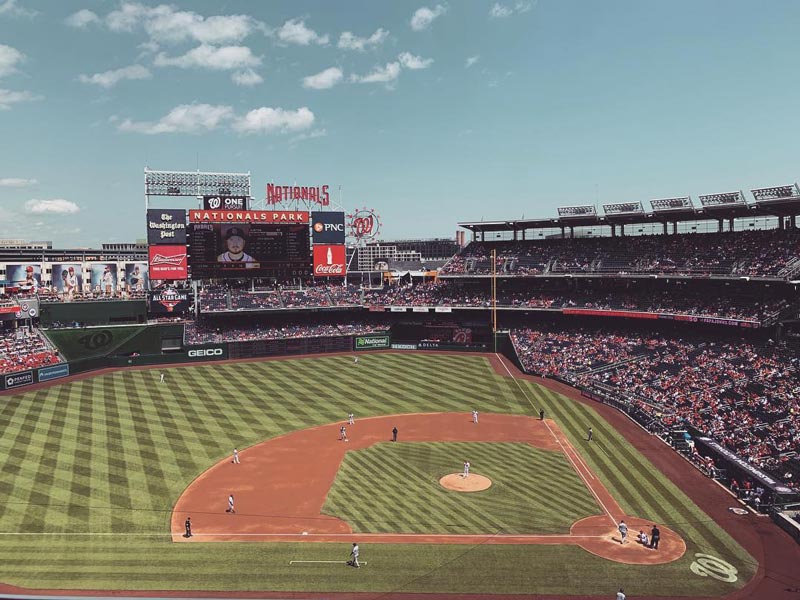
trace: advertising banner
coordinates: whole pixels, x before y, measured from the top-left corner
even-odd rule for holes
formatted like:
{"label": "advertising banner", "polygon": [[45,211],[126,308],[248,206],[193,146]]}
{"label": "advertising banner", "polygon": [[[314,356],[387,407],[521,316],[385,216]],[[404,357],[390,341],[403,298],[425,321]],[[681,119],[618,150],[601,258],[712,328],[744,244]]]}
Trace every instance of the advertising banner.
{"label": "advertising banner", "polygon": [[346,254],[344,245],[320,245],[318,244],[313,246],[313,272],[315,277],[342,277],[346,275]]}
{"label": "advertising banner", "polygon": [[429,312],[429,307],[413,307],[411,312],[420,313],[425,313]]}
{"label": "advertising banner", "polygon": [[147,238],[149,244],[186,244],[186,211],[182,209],[147,209]]}
{"label": "advertising banner", "polygon": [[30,264],[6,264],[6,280],[10,282],[9,287],[13,287],[23,291],[36,291],[41,285],[41,264],[28,263]]}
{"label": "advertising banner", "polygon": [[228,358],[227,344],[216,344],[214,345],[208,345],[186,348],[186,358],[192,360],[219,360]]}
{"label": "advertising banner", "polygon": [[147,263],[142,262],[140,263],[128,263],[125,267],[125,283],[129,292],[146,290],[149,286],[149,271]]}
{"label": "advertising banner", "polygon": [[152,279],[159,280],[182,280],[186,279],[188,275],[187,262],[187,250],[185,245],[179,246],[158,246],[149,246],[149,275]]}
{"label": "advertising banner", "polygon": [[51,268],[52,286],[57,292],[72,296],[73,293],[80,292],[83,287],[83,277],[81,263],[54,263]]}
{"label": "advertising banner", "polygon": [[203,210],[231,210],[246,211],[248,207],[247,204],[248,198],[244,196],[203,196]]}
{"label": "advertising banner", "polygon": [[29,385],[34,383],[33,372],[32,370],[5,375],[4,378],[5,389],[11,389],[24,386]]}
{"label": "advertising banner", "polygon": [[417,350],[417,343],[392,343],[391,346],[392,349],[403,350]]}
{"label": "advertising banner", "polygon": [[345,244],[345,212],[338,212],[319,211],[311,213],[312,233],[314,244],[336,244],[341,245]]}
{"label": "advertising banner", "polygon": [[452,308],[450,307],[435,307],[435,312],[438,313],[450,313],[452,312]]}
{"label": "advertising banner", "polygon": [[309,224],[309,211],[238,211],[234,210],[226,211],[221,209],[216,211],[210,210],[189,210],[189,219],[190,223],[257,223],[280,224]]}
{"label": "advertising banner", "polygon": [[173,288],[165,288],[167,289],[150,292],[149,297],[149,312],[157,314],[178,314],[188,312],[191,308],[192,304],[189,292],[176,290]]}
{"label": "advertising banner", "polygon": [[69,363],[64,363],[38,369],[37,376],[39,382],[44,382],[68,376],[70,373]]}
{"label": "advertising banner", "polygon": [[91,285],[93,290],[108,294],[113,294],[117,288],[117,265],[114,263],[91,263]]}
{"label": "advertising banner", "polygon": [[385,335],[356,336],[354,339],[355,341],[355,350],[384,349],[391,348],[391,342],[390,335]]}
{"label": "advertising banner", "polygon": [[394,306],[390,307],[390,312],[406,312],[407,307],[401,306]]}

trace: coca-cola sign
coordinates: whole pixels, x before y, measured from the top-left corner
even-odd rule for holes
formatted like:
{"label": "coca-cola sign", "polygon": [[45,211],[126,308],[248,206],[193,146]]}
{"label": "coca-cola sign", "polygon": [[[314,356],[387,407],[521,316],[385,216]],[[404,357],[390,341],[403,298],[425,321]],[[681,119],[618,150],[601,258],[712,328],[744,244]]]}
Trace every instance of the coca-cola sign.
{"label": "coca-cola sign", "polygon": [[344,245],[326,245],[320,244],[314,246],[313,258],[314,276],[319,277],[342,277],[346,275],[346,254]]}
{"label": "coca-cola sign", "polygon": [[350,236],[359,240],[370,240],[375,239],[379,235],[382,224],[379,215],[374,209],[362,208],[348,215],[349,231]]}

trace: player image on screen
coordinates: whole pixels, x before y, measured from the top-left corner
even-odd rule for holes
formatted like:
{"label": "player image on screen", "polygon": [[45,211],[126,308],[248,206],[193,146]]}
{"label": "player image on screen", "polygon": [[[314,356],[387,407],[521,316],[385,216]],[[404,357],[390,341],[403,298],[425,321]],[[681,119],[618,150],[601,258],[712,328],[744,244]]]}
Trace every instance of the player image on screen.
{"label": "player image on screen", "polygon": [[234,226],[223,232],[223,238],[225,242],[225,250],[217,258],[217,262],[254,262],[254,258],[244,252],[246,245],[246,234],[242,227]]}

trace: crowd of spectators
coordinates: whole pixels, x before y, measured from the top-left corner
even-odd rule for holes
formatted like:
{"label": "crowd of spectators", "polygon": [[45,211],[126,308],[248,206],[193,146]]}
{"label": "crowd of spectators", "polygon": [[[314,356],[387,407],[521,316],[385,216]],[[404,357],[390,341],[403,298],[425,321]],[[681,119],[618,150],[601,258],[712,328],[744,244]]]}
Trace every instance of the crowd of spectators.
{"label": "crowd of spectators", "polygon": [[3,330],[0,334],[0,373],[5,374],[54,364],[62,362],[57,353],[53,351],[43,338],[34,330],[26,328],[21,328],[14,330]]}
{"label": "crowd of spectators", "polygon": [[703,234],[658,235],[486,242],[473,242],[442,268],[441,275],[486,275],[492,273],[491,250],[497,251],[494,269],[498,274],[523,276],[553,273],[602,273],[627,274],[636,273],[704,276],[718,275],[762,277],[784,277],[784,268],[800,259],[800,231],[777,230],[747,231]]}
{"label": "crowd of spectators", "polygon": [[612,392],[648,413],[667,428],[689,423],[757,466],[779,477],[784,477],[787,462],[800,451],[800,358],[788,349],[769,344],[760,347],[740,340],[734,343],[694,341],[661,336],[601,331],[556,331],[521,329],[511,333],[519,357],[526,371],[546,376],[556,376],[580,387]]}
{"label": "crowd of spectators", "polygon": [[[460,284],[449,279],[412,285],[394,285],[376,289],[361,289],[356,286],[311,286],[296,290],[281,290],[270,292],[228,291],[217,288],[206,288],[201,291],[201,310],[209,312],[230,310],[285,309],[338,306],[414,306],[491,307],[491,297],[488,290]],[[572,308],[615,311],[628,311],[747,320],[759,322],[768,316],[776,314],[788,305],[781,299],[754,299],[715,295],[707,293],[666,291],[637,293],[620,291],[615,293],[583,291],[578,292],[510,291],[499,289],[497,295],[498,308],[563,309]]]}
{"label": "crowd of spectators", "polygon": [[360,335],[388,331],[388,325],[380,325],[361,322],[345,322],[333,324],[308,324],[296,323],[273,326],[261,323],[245,326],[226,326],[222,328],[212,324],[200,324],[193,322],[187,322],[185,332],[186,344],[196,344],[261,340]]}

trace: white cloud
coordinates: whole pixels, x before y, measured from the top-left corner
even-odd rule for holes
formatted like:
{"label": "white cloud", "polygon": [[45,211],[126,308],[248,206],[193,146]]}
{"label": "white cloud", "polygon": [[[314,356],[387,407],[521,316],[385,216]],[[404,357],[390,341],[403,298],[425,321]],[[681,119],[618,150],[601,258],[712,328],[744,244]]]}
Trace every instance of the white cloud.
{"label": "white cloud", "polygon": [[[207,104],[192,104],[190,105],[180,105],[174,108],[157,122],[138,122],[126,119],[117,124],[120,131],[127,132],[141,133],[150,135],[168,133],[203,133],[216,129],[225,121],[234,117],[233,109],[229,106],[220,105],[216,106]],[[112,116],[113,121],[117,120]]]}
{"label": "white cloud", "polygon": [[140,65],[134,65],[91,75],[80,74],[79,81],[100,86],[107,89],[112,87],[121,81],[126,80],[140,80],[152,78],[151,72],[145,67]]}
{"label": "white cloud", "polygon": [[113,123],[117,123],[117,128],[123,132],[151,135],[170,133],[182,133],[197,134],[210,132],[228,123],[232,130],[244,134],[267,133],[280,133],[302,131],[311,127],[315,119],[314,113],[305,107],[294,110],[264,107],[252,110],[243,116],[237,116],[231,106],[200,104],[195,104],[176,106],[158,121],[134,121],[130,119],[121,120],[113,115],[109,120]]}
{"label": "white cloud", "polygon": [[124,2],[120,8],[106,15],[105,24],[114,32],[131,32],[141,27],[152,39],[160,43],[179,43],[192,40],[205,44],[220,44],[239,41],[244,39],[256,30],[264,28],[262,23],[246,15],[221,15],[206,17],[190,11],[180,11],[169,5],[162,5],[151,7],[134,2]]}
{"label": "white cloud", "polygon": [[343,76],[342,70],[336,67],[331,67],[320,72],[314,75],[308,76],[303,78],[303,87],[310,89],[314,89],[318,90],[331,88],[337,84],[342,80]]}
{"label": "white cloud", "polygon": [[312,43],[320,45],[326,45],[329,41],[329,37],[327,34],[322,36],[318,34],[313,30],[306,27],[304,20],[292,19],[285,22],[277,31],[278,38],[281,42],[306,46]]}
{"label": "white cloud", "polygon": [[399,76],[401,71],[401,66],[399,62],[390,62],[384,67],[377,67],[370,73],[364,76],[351,75],[350,81],[358,83],[385,83],[390,86],[394,83]]}
{"label": "white cloud", "polygon": [[491,8],[489,12],[490,17],[495,18],[506,18],[516,14],[521,14],[530,11],[533,7],[533,3],[529,1],[519,1],[512,5],[504,5],[496,2]]}
{"label": "white cloud", "polygon": [[178,57],[169,57],[163,53],[159,53],[154,60],[154,64],[159,67],[172,66],[183,68],[206,68],[216,70],[225,70],[244,69],[259,66],[262,59],[252,54],[250,48],[243,46],[233,46],[217,47],[203,44]]}
{"label": "white cloud", "polygon": [[475,55],[475,56],[468,57],[465,62],[465,68],[470,68],[474,65],[479,61],[480,57],[479,55]]}
{"label": "white cloud", "polygon": [[424,59],[418,56],[413,55],[407,52],[404,52],[399,55],[398,59],[402,67],[412,70],[426,69],[434,62],[433,59]]}
{"label": "white cloud", "polygon": [[25,57],[20,51],[10,46],[0,44],[0,77],[14,73],[16,70],[17,65],[23,61]]}
{"label": "white cloud", "polygon": [[290,144],[294,144],[303,141],[327,136],[327,132],[325,128],[321,129],[314,130],[308,133],[302,133],[292,137],[289,141]]}
{"label": "white cloud", "polygon": [[339,49],[361,51],[365,51],[367,47],[373,47],[383,43],[388,36],[389,32],[379,27],[369,38],[361,38],[348,31],[341,34],[337,45]]}
{"label": "white cloud", "polygon": [[27,91],[14,91],[0,88],[0,110],[6,110],[10,109],[12,105],[17,103],[41,100],[43,97]]}
{"label": "white cloud", "polygon": [[263,83],[263,77],[251,69],[247,69],[247,70],[235,72],[231,77],[232,80],[236,85],[248,87]]}
{"label": "white cloud", "polygon": [[82,9],[65,18],[65,24],[71,27],[82,29],[91,24],[99,23],[100,21],[99,17],[92,11],[87,9]]}
{"label": "white cloud", "polygon": [[37,183],[39,182],[35,179],[11,178],[0,178],[0,187],[9,187],[18,188],[31,186],[39,184]]}
{"label": "white cloud", "polygon": [[25,203],[25,210],[30,213],[37,214],[73,214],[80,211],[79,205],[71,201],[63,199],[51,199],[47,200],[31,199]]}
{"label": "white cloud", "polygon": [[25,9],[20,6],[17,2],[17,0],[5,0],[0,3],[0,16],[5,15],[21,17],[33,17],[38,15],[38,11]]}
{"label": "white cloud", "polygon": [[244,134],[268,133],[301,131],[309,128],[313,125],[315,118],[314,113],[305,106],[293,111],[280,108],[261,107],[250,111],[244,116],[233,122],[233,129]]}
{"label": "white cloud", "polygon": [[428,28],[432,23],[433,21],[447,12],[447,6],[439,4],[432,9],[427,7],[422,7],[416,10],[412,17],[410,22],[411,28],[415,31],[421,31]]}

